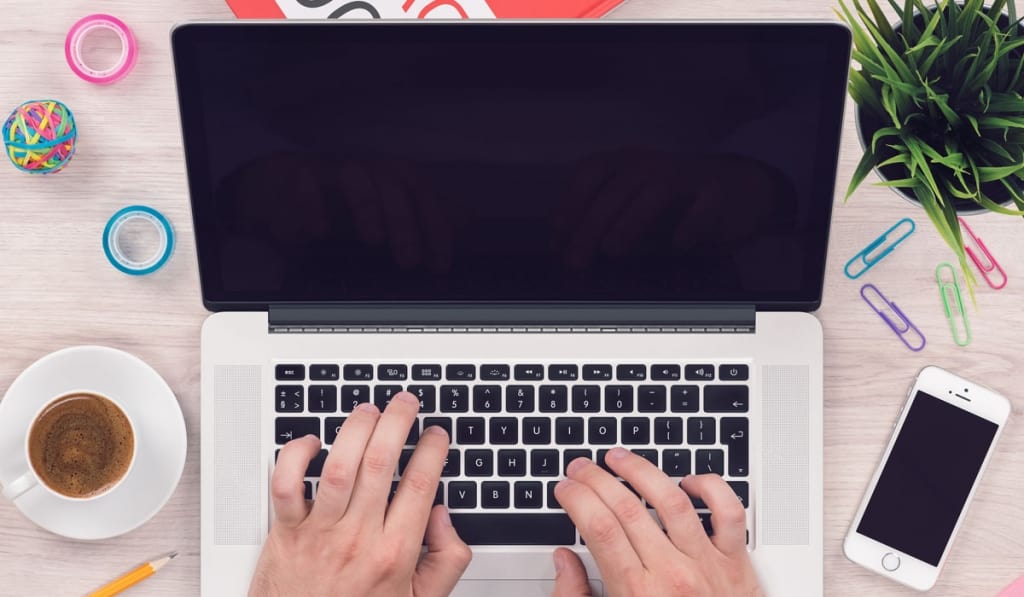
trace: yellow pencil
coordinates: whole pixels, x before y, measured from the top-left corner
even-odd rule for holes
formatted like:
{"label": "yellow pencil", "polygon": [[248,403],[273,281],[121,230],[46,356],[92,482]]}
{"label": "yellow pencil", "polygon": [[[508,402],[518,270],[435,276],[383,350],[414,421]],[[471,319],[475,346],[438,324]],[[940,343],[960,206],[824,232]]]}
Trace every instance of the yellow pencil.
{"label": "yellow pencil", "polygon": [[92,593],[87,597],[110,597],[123,591],[149,577],[177,556],[177,552],[173,552],[163,557],[142,565],[123,576]]}

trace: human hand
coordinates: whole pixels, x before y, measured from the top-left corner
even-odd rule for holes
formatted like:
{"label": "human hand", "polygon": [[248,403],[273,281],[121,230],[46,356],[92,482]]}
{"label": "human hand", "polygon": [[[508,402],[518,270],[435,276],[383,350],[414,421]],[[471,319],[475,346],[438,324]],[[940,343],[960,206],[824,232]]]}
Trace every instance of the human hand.
{"label": "human hand", "polygon": [[[637,497],[612,476],[588,459],[578,458],[568,466],[568,479],[560,482],[555,491],[557,499],[576,524],[599,568],[609,597],[758,597],[763,595],[746,549],[746,516],[743,508],[732,489],[716,474],[686,476],[678,486],[647,460],[622,448],[614,448],[606,454],[606,464],[634,488],[656,509],[666,534]],[[554,597],[579,597],[591,595],[587,582],[587,574],[578,556],[563,547],[553,553],[557,575]],[[690,496],[702,498],[710,507],[714,536],[708,537],[691,503]]]}
{"label": "human hand", "polygon": [[[249,597],[379,597],[439,597],[449,594],[469,563],[472,553],[453,528],[444,505],[431,508],[450,441],[443,428],[429,427],[423,432],[390,506],[387,499],[402,448],[419,407],[417,399],[407,392],[396,394],[382,414],[371,404],[361,404],[348,416],[325,462],[316,499],[310,504],[303,497],[303,476],[308,463],[320,451],[320,442],[313,435],[293,440],[281,449],[271,483],[275,516],[250,587]],[[428,551],[420,553],[424,532]]]}

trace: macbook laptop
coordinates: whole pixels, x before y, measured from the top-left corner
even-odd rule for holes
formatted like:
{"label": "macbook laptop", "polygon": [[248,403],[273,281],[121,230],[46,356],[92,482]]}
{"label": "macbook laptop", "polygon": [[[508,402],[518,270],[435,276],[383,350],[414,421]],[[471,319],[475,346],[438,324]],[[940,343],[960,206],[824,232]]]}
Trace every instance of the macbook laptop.
{"label": "macbook laptop", "polygon": [[[324,457],[354,406],[367,401],[382,407],[403,388],[419,396],[422,410],[408,440],[410,450],[426,425],[444,425],[453,439],[437,496],[475,556],[455,595],[548,595],[553,584],[553,546],[569,546],[582,555],[597,595],[603,594],[602,578],[573,524],[552,496],[568,462],[582,454],[602,463],[607,449],[622,444],[672,476],[713,472],[724,476],[746,508],[749,553],[769,595],[822,595],[822,329],[813,315],[821,300],[850,42],[846,28],[826,23],[579,22],[299,23],[187,24],[174,29],[173,47],[203,299],[211,314],[202,328],[202,593],[213,596],[244,594],[272,518],[268,487],[276,453],[287,440],[312,432],[324,441],[324,450],[307,470],[306,497],[314,498]],[[697,503],[708,532],[714,532],[706,508]]]}

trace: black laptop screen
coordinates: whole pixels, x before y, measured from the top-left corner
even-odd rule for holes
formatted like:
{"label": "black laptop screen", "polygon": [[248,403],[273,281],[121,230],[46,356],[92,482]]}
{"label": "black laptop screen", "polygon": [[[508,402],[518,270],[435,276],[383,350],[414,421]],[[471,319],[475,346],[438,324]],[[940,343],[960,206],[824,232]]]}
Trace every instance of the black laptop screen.
{"label": "black laptop screen", "polygon": [[174,50],[204,300],[215,308],[289,302],[368,301],[718,302],[755,304],[763,308],[815,308],[821,295],[848,55],[848,33],[836,25],[557,24],[477,23],[432,24],[187,25],[174,31]]}

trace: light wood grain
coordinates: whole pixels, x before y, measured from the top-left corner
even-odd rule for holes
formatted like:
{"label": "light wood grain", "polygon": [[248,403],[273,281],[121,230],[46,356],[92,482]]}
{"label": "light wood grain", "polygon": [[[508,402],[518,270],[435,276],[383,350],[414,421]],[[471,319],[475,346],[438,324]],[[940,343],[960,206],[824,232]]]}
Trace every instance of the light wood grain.
{"label": "light wood grain", "polygon": [[[176,549],[181,555],[160,573],[131,591],[132,595],[198,595],[199,582],[199,331],[206,313],[201,306],[169,51],[168,32],[173,23],[189,19],[231,19],[223,0],[178,0],[163,2],[62,0],[45,4],[16,0],[0,0],[0,112],[27,100],[54,96],[72,105],[83,133],[72,166],[55,177],[29,177],[0,162],[0,335],[4,347],[0,361],[0,390],[4,390],[20,371],[42,355],[68,345],[95,343],[124,349],[146,360],[164,376],[179,397],[189,433],[188,459],[179,488],[167,506],[150,523],[123,537],[94,544],[65,540],[34,527],[8,503],[0,503],[0,596],[83,594],[158,553]],[[818,314],[825,328],[825,577],[828,596],[909,595],[915,594],[849,563],[841,553],[841,541],[883,447],[912,376],[928,363],[946,367],[1005,393],[1014,402],[1014,413],[934,596],[991,595],[1024,571],[1024,433],[1019,429],[1024,400],[1024,371],[1021,367],[1024,285],[1024,223],[998,215],[977,216],[972,223],[1007,269],[1011,283],[1002,292],[980,289],[977,310],[971,312],[975,340],[969,348],[957,348],[946,329],[932,275],[935,262],[953,256],[927,225],[923,213],[886,190],[866,187],[848,205],[836,204],[824,305]],[[145,202],[165,212],[175,225],[180,243],[171,264],[155,276],[133,280],[108,267],[99,249],[102,225],[116,209],[133,202]],[[68,28],[78,17],[100,10],[117,15],[131,26],[141,42],[141,58],[133,73],[119,84],[103,88],[82,82],[68,71],[61,48]],[[840,269],[845,260],[887,225],[906,215],[923,224],[915,238],[868,277],[913,316],[928,337],[927,350],[917,355],[906,350],[860,301],[857,284],[844,279]],[[834,19],[832,0],[628,0],[610,18],[791,18]],[[839,177],[844,188],[860,154],[848,108]]]}

